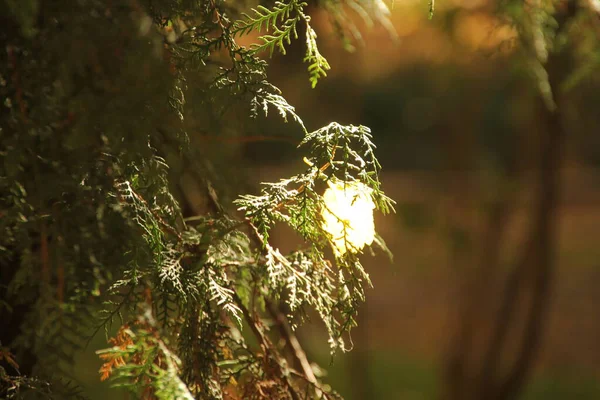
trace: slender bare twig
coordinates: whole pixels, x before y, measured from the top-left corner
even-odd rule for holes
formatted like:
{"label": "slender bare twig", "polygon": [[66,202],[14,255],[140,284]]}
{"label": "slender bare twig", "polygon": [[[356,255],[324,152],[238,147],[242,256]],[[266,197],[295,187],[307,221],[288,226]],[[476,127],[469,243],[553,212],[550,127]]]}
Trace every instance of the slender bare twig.
{"label": "slender bare twig", "polygon": [[293,356],[300,365],[306,380],[314,385],[317,385],[317,379],[304,351],[296,336],[289,325],[287,319],[283,314],[271,301],[267,299],[266,304],[268,311],[277,324],[281,335],[291,347]]}
{"label": "slender bare twig", "polygon": [[282,365],[281,358],[277,351],[266,335],[264,333],[259,325],[259,322],[254,319],[237,294],[234,292],[233,297],[236,304],[242,311],[244,318],[255,336],[259,342],[261,347],[267,358],[271,359],[276,370],[278,377],[285,385],[290,395],[293,400],[301,400],[301,397],[294,386],[289,377],[289,372]]}
{"label": "slender bare twig", "polygon": [[294,375],[302,379],[315,388],[317,392],[320,399],[332,400],[337,399],[341,400],[341,396],[334,394],[329,393],[317,382],[312,382],[307,379],[306,375],[295,370],[291,368],[289,370],[290,374]]}

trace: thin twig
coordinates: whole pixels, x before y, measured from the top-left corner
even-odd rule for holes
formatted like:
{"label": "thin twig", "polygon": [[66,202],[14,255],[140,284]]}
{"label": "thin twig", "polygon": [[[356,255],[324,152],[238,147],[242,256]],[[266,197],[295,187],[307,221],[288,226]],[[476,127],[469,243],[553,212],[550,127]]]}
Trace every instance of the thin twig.
{"label": "thin twig", "polygon": [[178,231],[167,223],[158,213],[150,207],[146,200],[134,190],[130,186],[129,188],[131,192],[136,198],[138,200],[147,208],[156,219],[163,227],[164,229],[178,238],[181,243],[182,238]]}
{"label": "thin twig", "polygon": [[[294,357],[301,367],[303,372],[301,375],[303,379],[315,386],[318,396],[324,395],[324,391],[318,387],[318,381],[303,349],[297,338],[289,326],[286,317],[280,313],[269,299],[265,298],[265,303],[267,306],[269,312],[279,327],[281,335],[292,348]],[[253,238],[258,245],[262,246],[263,242],[263,239],[255,225],[251,221],[247,220],[251,230]]]}
{"label": "thin twig", "polygon": [[[293,356],[302,368],[303,376],[306,381],[311,383],[317,387],[318,383],[317,379],[304,351],[299,342],[296,336],[289,325],[287,319],[283,314],[270,300],[266,299],[265,302],[268,310],[272,317],[278,325],[281,335],[291,347]],[[317,388],[317,395],[320,396],[322,391]]]}
{"label": "thin twig", "polygon": [[233,298],[237,305],[242,311],[244,318],[257,339],[266,356],[274,361],[274,365],[277,371],[278,376],[285,384],[293,400],[301,400],[301,397],[289,378],[289,371],[286,371],[282,365],[279,355],[273,345],[268,338],[263,332],[257,321],[253,319],[249,310],[245,306],[239,296],[234,291]]}
{"label": "thin twig", "polygon": [[329,393],[322,387],[317,383],[319,382],[312,382],[308,380],[306,376],[302,373],[291,368],[289,370],[290,374],[294,375],[302,379],[308,383],[308,384],[312,385],[319,394],[320,398],[327,399],[336,399],[336,398],[340,399],[342,398],[338,395]]}

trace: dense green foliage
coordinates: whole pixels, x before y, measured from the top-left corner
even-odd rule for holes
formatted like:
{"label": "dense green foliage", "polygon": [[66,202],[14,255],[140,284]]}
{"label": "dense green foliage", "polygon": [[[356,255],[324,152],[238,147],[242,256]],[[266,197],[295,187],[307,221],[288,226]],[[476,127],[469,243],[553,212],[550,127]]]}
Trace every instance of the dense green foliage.
{"label": "dense green foliage", "polygon": [[[13,398],[41,395],[57,398],[82,395],[70,381],[74,353],[99,331],[105,331],[113,347],[97,352],[104,362],[100,377],[143,398],[180,399],[336,397],[332,391],[319,383],[292,331],[313,311],[325,322],[332,351],[348,349],[345,336],[355,324],[355,313],[370,279],[353,251],[328,260],[326,255],[330,239],[320,220],[321,192],[326,180],[359,181],[371,188],[373,201],[383,213],[391,210],[392,202],[380,189],[378,166],[369,128],[332,124],[309,134],[295,110],[267,80],[265,56],[277,49],[283,53],[303,26],[310,84],[314,87],[330,67],[320,52],[304,1],[277,2],[246,11],[221,1],[114,2],[95,0],[67,3],[30,0],[23,3],[2,1],[2,42],[7,44],[0,61],[1,126],[1,205],[2,319],[9,326],[2,344],[1,395]],[[189,132],[209,130],[215,135],[240,135],[241,125],[270,108],[298,124],[305,133],[306,171],[277,183],[266,184],[260,196],[242,196],[235,204],[220,204],[215,166],[222,154],[206,154]],[[201,216],[181,209],[186,200],[174,177],[183,169],[192,170],[207,204]],[[286,256],[269,244],[268,231],[276,222],[285,222],[304,238],[305,246]],[[382,19],[385,4],[356,2],[366,16]],[[326,3],[339,27],[347,27],[339,3]],[[258,43],[247,48],[238,44],[238,38],[259,31]],[[279,334],[262,320],[269,316],[281,328]],[[279,336],[293,349],[280,347]],[[386,249],[382,238],[374,242]]]}
{"label": "dense green foliage", "polygon": [[[288,399],[340,397],[318,377],[295,336],[295,329],[310,318],[326,327],[331,354],[351,349],[350,332],[356,324],[356,313],[371,283],[356,251],[330,251],[335,239],[323,223],[324,189],[333,182],[368,188],[370,200],[381,213],[393,212],[393,201],[382,191],[372,135],[368,127],[332,123],[315,130],[307,128],[295,110],[267,78],[268,59],[276,52],[286,54],[295,39],[304,43],[303,60],[307,66],[307,85],[316,86],[332,67],[322,53],[310,17],[314,9],[326,12],[346,49],[362,39],[351,10],[367,24],[379,23],[392,33],[388,7],[382,0],[269,1],[253,4],[215,0],[200,1],[180,0],[80,0],[72,2],[29,0],[0,0],[0,101],[0,338],[0,396],[11,398],[85,398],[72,379],[73,358],[97,333],[105,333],[109,346],[97,353],[104,363],[98,377],[145,399]],[[567,92],[598,66],[598,39],[588,40],[587,29],[595,23],[592,2],[536,2],[501,1],[496,12],[513,30],[521,69],[531,76],[552,117],[561,91]],[[256,117],[274,112],[305,134],[299,145],[307,167],[293,176],[263,185],[261,193],[229,199],[225,166],[235,157],[227,150],[205,145],[200,138],[239,138],[249,133]],[[295,251],[285,255],[268,240],[275,224],[288,225],[303,242]],[[181,175],[192,175],[196,188],[193,199]],[[567,39],[582,35],[572,51],[565,51]],[[375,234],[372,244],[387,252],[384,240]],[[580,22],[573,29],[566,20]]]}

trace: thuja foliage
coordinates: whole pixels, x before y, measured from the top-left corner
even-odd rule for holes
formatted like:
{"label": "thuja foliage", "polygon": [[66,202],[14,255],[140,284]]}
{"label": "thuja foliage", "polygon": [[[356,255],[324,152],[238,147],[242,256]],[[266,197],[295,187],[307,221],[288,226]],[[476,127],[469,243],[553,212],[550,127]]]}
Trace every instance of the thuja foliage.
{"label": "thuja foliage", "polygon": [[[276,53],[286,54],[292,41],[302,42],[308,83],[315,87],[332,68],[321,51],[309,11],[320,8],[327,13],[344,47],[362,40],[349,9],[367,22],[390,27],[388,6],[380,0],[269,1],[254,5],[220,0],[80,0],[74,1],[0,0],[0,260],[0,396],[4,398],[86,398],[72,378],[75,353],[90,350],[88,343],[97,334],[104,334],[109,344],[97,353],[103,364],[97,377],[144,399],[290,399],[339,397],[317,376],[294,333],[309,317],[325,326],[332,353],[351,348],[349,335],[370,280],[358,257],[367,243],[386,250],[384,241],[372,231],[372,208],[388,213],[394,204],[382,191],[372,135],[367,127],[332,123],[319,129],[308,129],[277,87],[267,80],[268,59]],[[260,193],[227,200],[223,165],[234,157],[224,149],[209,147],[197,137],[230,138],[245,135],[253,117],[274,112],[305,132],[300,145],[306,166],[295,175],[263,186]],[[498,10],[517,31],[523,58],[551,108],[555,105],[545,66],[549,55],[565,44],[552,16],[563,2],[543,1],[534,4],[503,0]],[[275,224],[287,224],[304,243],[288,255],[275,248],[269,237]],[[597,41],[581,41],[576,53],[582,67],[567,84],[571,87],[597,65]],[[194,176],[203,206],[194,207],[179,177],[183,171]],[[331,218],[357,213],[365,227],[358,242],[353,218]],[[593,23],[594,13],[579,13],[583,26]]]}
{"label": "thuja foliage", "polygon": [[[97,352],[103,364],[98,377],[145,399],[266,399],[337,398],[336,394],[319,380],[293,332],[311,314],[318,315],[327,330],[331,352],[349,350],[349,335],[370,280],[358,257],[365,243],[387,248],[377,234],[354,246],[345,232],[361,228],[340,217],[344,237],[337,239],[322,218],[324,210],[336,215],[321,195],[330,181],[345,191],[344,187],[361,188],[367,203],[387,214],[394,203],[383,193],[378,176],[380,168],[369,128],[334,123],[310,132],[279,90],[267,80],[267,58],[275,52],[285,53],[292,40],[304,40],[309,82],[314,88],[331,67],[319,49],[306,1],[288,0],[247,7],[224,1],[127,1],[81,0],[73,2],[27,0],[20,2],[0,1],[1,40],[4,45],[0,54],[0,240],[2,341],[0,351],[0,394],[8,398],[81,398],[85,396],[72,381],[74,354],[89,350],[88,343],[98,332],[107,335],[107,348]],[[197,131],[211,131],[215,135],[230,135],[249,123],[247,118],[273,109],[288,122],[298,124],[305,134],[300,146],[305,156],[306,170],[278,182],[264,184],[260,195],[246,195],[226,204],[220,200],[216,159],[194,142]],[[387,6],[379,0],[361,1],[323,1],[343,41],[359,32],[345,12],[348,4],[369,20],[387,24]],[[203,213],[191,213],[175,175],[182,169],[192,170],[208,202]],[[271,230],[276,223],[287,224],[300,235],[304,244],[291,254],[283,254],[268,241]],[[329,256],[334,240],[347,242],[347,246]],[[239,45],[252,34],[253,45]]]}

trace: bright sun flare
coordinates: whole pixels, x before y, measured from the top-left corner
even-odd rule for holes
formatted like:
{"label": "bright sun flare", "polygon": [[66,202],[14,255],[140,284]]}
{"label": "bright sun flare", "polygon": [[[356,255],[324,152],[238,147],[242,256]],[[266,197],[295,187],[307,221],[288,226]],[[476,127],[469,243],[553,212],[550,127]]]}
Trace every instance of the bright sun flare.
{"label": "bright sun flare", "polygon": [[323,194],[324,205],[321,210],[323,221],[322,228],[331,235],[331,243],[335,254],[338,258],[347,252],[356,253],[366,245],[371,245],[375,235],[373,212],[375,205],[371,197],[372,189],[360,182],[328,181],[329,188]]}

